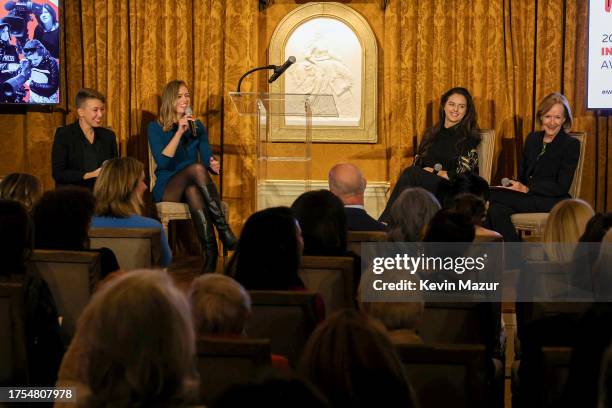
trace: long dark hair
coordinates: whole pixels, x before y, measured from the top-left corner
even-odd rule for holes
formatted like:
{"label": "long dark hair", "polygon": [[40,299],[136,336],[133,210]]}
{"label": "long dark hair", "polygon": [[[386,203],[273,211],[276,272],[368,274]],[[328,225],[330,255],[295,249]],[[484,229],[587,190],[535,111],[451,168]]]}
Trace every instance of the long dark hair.
{"label": "long dark hair", "polygon": [[299,276],[298,271],[301,258],[301,248],[298,239],[297,222],[292,210],[286,207],[273,207],[254,213],[247,220],[242,230],[237,248],[227,267],[226,274],[231,276],[248,290],[287,290],[305,287]]}
{"label": "long dark hair", "polygon": [[457,126],[457,131],[459,135],[456,146],[458,152],[463,153],[466,146],[470,144],[470,138],[476,146],[481,139],[478,131],[477,116],[472,97],[468,90],[462,87],[454,87],[444,93],[441,98],[439,108],[439,118],[437,123],[425,131],[421,142],[418,149],[418,155],[423,156],[427,154],[429,148],[432,144],[436,135],[441,130],[444,125],[445,119],[444,107],[449,98],[454,94],[463,95],[466,99],[466,111],[465,115],[461,121]]}

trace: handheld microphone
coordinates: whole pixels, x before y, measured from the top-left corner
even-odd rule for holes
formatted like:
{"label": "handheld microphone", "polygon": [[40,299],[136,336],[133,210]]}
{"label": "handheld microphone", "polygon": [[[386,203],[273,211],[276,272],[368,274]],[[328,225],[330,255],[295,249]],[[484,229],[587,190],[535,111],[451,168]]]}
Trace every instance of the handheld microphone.
{"label": "handheld microphone", "polygon": [[435,173],[439,172],[439,171],[443,170],[443,168],[442,164],[438,163],[436,163],[433,168]]}
{"label": "handheld microphone", "polygon": [[[196,129],[196,125],[194,121],[192,120],[188,120],[190,131],[191,129],[192,137],[195,138],[197,137]],[[188,106],[185,110],[185,115],[188,116],[192,116],[193,114],[192,108]]]}
{"label": "handheld microphone", "polygon": [[509,178],[505,177],[501,179],[501,182],[502,186],[507,187],[509,187],[511,184],[511,180]]}
{"label": "handheld microphone", "polygon": [[279,67],[277,67],[272,75],[267,82],[271,83],[278,79],[278,77],[284,73],[290,66],[296,62],[296,58],[294,56],[290,56],[285,62],[284,64]]}

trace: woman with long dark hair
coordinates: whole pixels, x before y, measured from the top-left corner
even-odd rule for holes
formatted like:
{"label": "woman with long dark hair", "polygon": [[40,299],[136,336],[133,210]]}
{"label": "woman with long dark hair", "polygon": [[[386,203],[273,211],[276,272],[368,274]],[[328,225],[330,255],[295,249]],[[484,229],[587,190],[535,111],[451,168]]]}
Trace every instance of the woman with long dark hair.
{"label": "woman with long dark hair", "polygon": [[470,172],[476,172],[478,168],[478,161],[477,148],[480,142],[481,138],[478,132],[477,117],[472,97],[467,89],[460,87],[455,87],[444,93],[441,98],[439,108],[439,118],[438,122],[426,130],[417,151],[413,166],[406,168],[401,175],[379,220],[385,222],[389,221],[389,212],[395,201],[402,191],[410,187],[422,187],[437,196],[440,202],[444,191],[449,189],[450,182],[459,174]]}

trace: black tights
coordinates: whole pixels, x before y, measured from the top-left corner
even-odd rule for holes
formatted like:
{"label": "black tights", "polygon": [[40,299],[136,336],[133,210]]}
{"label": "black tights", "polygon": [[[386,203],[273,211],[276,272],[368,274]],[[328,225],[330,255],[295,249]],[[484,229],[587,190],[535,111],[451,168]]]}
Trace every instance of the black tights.
{"label": "black tights", "polygon": [[206,208],[202,193],[199,187],[211,183],[211,179],[207,169],[200,163],[193,163],[173,176],[169,181],[165,189],[163,196],[162,201],[177,202],[186,202],[192,210],[202,210]]}

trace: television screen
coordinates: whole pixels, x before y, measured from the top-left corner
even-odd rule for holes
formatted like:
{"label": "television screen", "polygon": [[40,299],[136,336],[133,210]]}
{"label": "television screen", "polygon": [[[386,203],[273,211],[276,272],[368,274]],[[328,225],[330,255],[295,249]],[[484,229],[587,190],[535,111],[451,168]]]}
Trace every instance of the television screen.
{"label": "television screen", "polygon": [[9,104],[55,104],[60,102],[60,62],[59,58],[60,42],[60,25],[58,0],[40,0],[34,1],[18,0],[12,1],[0,0],[0,103]]}

